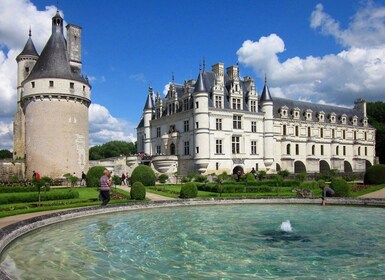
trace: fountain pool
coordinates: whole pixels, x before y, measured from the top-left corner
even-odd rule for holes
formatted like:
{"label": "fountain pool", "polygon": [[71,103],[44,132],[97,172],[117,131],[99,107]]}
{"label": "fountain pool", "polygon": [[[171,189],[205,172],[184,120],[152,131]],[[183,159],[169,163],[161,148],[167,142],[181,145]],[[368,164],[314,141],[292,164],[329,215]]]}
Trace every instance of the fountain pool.
{"label": "fountain pool", "polygon": [[363,279],[385,279],[385,209],[342,206],[286,205],[268,205],[246,204],[244,205],[223,205],[162,208],[120,212],[81,218],[59,223],[38,229],[26,234],[12,242],[2,254],[0,267],[13,279],[40,279],[48,277],[52,279],[265,279]]}

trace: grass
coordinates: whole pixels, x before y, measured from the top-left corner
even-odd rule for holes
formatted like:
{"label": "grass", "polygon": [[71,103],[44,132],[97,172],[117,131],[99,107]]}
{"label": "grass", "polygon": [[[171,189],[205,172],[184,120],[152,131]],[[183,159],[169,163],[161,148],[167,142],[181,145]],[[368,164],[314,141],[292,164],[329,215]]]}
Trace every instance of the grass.
{"label": "grass", "polygon": [[[37,202],[31,203],[18,203],[2,205],[0,207],[0,218],[10,216],[22,214],[38,212],[43,211],[66,209],[90,206],[96,206],[102,204],[98,199],[99,192],[98,192],[97,188],[75,188],[79,193],[79,198],[69,199],[65,200],[43,201],[41,202],[39,207],[37,206]],[[120,189],[113,188],[111,192],[112,198],[114,193],[119,194],[119,199],[111,199],[109,204],[113,204],[126,203],[132,201],[129,193]],[[50,192],[54,192],[56,190],[52,188]]]}

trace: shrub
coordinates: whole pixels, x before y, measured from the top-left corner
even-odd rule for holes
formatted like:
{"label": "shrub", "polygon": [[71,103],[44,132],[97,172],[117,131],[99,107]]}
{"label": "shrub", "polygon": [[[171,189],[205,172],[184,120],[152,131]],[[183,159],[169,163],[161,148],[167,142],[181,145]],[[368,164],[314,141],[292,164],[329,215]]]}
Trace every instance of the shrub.
{"label": "shrub", "polygon": [[166,183],[166,182],[168,179],[169,178],[167,174],[162,174],[158,177],[158,181],[163,184]]}
{"label": "shrub", "polygon": [[130,180],[131,185],[132,185],[136,182],[140,182],[145,186],[155,186],[156,181],[156,177],[154,171],[149,166],[145,165],[138,165],[133,171]]}
{"label": "shrub", "polygon": [[376,184],[374,185],[380,184],[384,184],[385,182],[385,165],[383,164],[378,164],[370,167],[366,170],[364,177],[364,184]]}
{"label": "shrub", "polygon": [[[12,193],[29,192],[36,192],[36,187],[34,186],[17,186],[13,187],[0,187],[0,193]],[[49,191],[50,189],[50,187],[48,185],[46,188],[46,191]]]}
{"label": "shrub", "polygon": [[103,173],[105,169],[105,167],[99,166],[93,166],[95,167],[91,167],[87,173],[86,182],[87,187],[99,187],[99,180],[103,175]]}
{"label": "shrub", "polygon": [[256,182],[255,176],[251,173],[246,173],[245,178],[246,176],[246,182],[248,183],[252,182]]}
{"label": "shrub", "polygon": [[114,185],[121,185],[122,182],[121,177],[120,177],[117,175],[113,175],[112,177],[112,181]]}
{"label": "shrub", "polygon": [[282,178],[285,178],[289,176],[290,174],[290,172],[286,169],[284,170],[282,170],[278,171],[278,175],[282,176]]}
{"label": "shrub", "polygon": [[179,197],[182,198],[193,198],[197,197],[198,192],[196,184],[192,182],[187,182],[189,183],[183,184],[181,188]]}
{"label": "shrub", "polygon": [[261,180],[262,180],[266,178],[267,172],[263,170],[259,170],[261,171],[258,171],[258,175],[257,175],[260,181]]}
{"label": "shrub", "polygon": [[335,195],[338,197],[349,197],[351,192],[351,187],[344,179],[340,178],[335,178],[331,180],[330,188],[331,188],[335,191]]}
{"label": "shrub", "polygon": [[[35,192],[36,193],[21,193],[13,194],[15,193],[6,194],[2,194],[2,196],[0,196],[0,204],[21,203],[31,202],[35,202],[39,200],[38,199],[39,194]],[[70,190],[66,189],[68,190],[57,190],[44,193],[41,194],[41,201],[58,200],[70,199],[77,198],[79,197],[79,193],[74,190]]]}
{"label": "shrub", "polygon": [[144,186],[141,182],[137,181],[131,186],[130,195],[131,199],[136,200],[144,200],[146,196],[146,190]]}
{"label": "shrub", "polygon": [[307,176],[307,174],[305,173],[297,173],[295,176],[296,180],[300,181],[301,182],[305,181],[305,180]]}
{"label": "shrub", "polygon": [[316,181],[305,181],[300,184],[299,189],[308,190],[315,190],[319,187],[319,183]]}

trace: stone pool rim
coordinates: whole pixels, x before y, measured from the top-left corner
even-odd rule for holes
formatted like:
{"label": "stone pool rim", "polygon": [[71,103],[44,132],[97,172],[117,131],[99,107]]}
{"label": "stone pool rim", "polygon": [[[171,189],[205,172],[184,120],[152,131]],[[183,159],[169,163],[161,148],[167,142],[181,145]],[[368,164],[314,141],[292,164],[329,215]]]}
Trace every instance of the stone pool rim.
{"label": "stone pool rim", "polygon": [[[21,236],[36,229],[53,224],[69,220],[83,217],[111,213],[148,209],[171,207],[198,206],[204,205],[249,204],[299,204],[320,205],[322,199],[316,198],[228,198],[214,198],[210,199],[186,199],[146,202],[137,202],[122,204],[113,204],[105,206],[96,206],[71,209],[38,216],[24,220],[11,224],[0,229],[0,256],[4,252],[8,245]],[[339,206],[358,206],[385,207],[385,199],[379,198],[328,198],[326,208],[328,205]],[[10,276],[0,268],[0,280],[11,280]]]}

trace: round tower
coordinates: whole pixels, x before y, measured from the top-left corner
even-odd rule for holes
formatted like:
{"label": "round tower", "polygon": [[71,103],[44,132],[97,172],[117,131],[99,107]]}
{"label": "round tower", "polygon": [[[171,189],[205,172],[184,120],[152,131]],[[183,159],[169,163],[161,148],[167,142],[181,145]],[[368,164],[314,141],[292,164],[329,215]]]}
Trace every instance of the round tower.
{"label": "round tower", "polygon": [[[91,102],[90,97],[91,88],[87,79],[81,75],[78,64],[76,68],[71,66],[63,31],[63,20],[58,11],[52,19],[52,34],[28,77],[21,84],[22,88],[21,103],[25,116],[26,175],[30,178],[34,169],[43,176],[48,176],[54,178],[61,178],[65,173],[78,174],[88,170],[88,109]],[[80,50],[80,39],[77,43]]]}
{"label": "round tower", "polygon": [[194,101],[193,109],[194,123],[194,157],[195,163],[197,170],[201,174],[205,172],[209,163],[210,151],[209,123],[208,104],[209,96],[204,82],[203,75],[204,73],[200,72],[195,87],[193,95]]}
{"label": "round tower", "polygon": [[267,170],[269,170],[274,161],[274,139],[273,110],[273,100],[270,94],[267,84],[266,77],[265,82],[263,90],[261,96],[260,101],[261,107],[261,111],[264,112],[264,151],[264,164]]}
{"label": "round tower", "polygon": [[153,90],[151,86],[150,86],[148,91],[148,95],[145,106],[144,105],[143,116],[143,123],[144,121],[143,128],[144,133],[143,138],[143,152],[150,155],[151,153],[151,130],[150,123],[152,119],[153,115],[154,104],[153,99]]}
{"label": "round tower", "polygon": [[31,37],[31,28],[29,31],[29,37],[22,52],[16,57],[17,65],[17,108],[16,113],[13,120],[14,134],[13,141],[14,139],[14,148],[13,159],[21,159],[25,157],[25,118],[23,110],[21,106],[21,98],[23,91],[22,82],[28,77],[35,65],[39,57]]}

